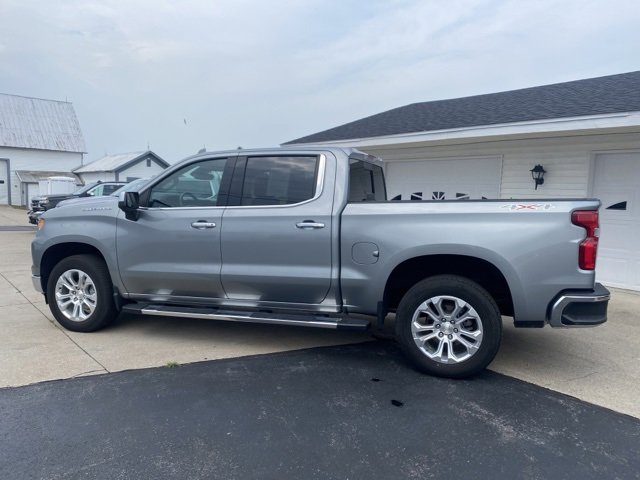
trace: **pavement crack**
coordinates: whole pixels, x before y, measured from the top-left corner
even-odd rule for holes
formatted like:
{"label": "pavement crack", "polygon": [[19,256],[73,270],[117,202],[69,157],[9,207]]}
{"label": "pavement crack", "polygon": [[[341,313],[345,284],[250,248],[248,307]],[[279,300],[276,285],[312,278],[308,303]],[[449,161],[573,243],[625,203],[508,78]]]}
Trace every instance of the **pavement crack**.
{"label": "pavement crack", "polygon": [[565,381],[573,381],[583,379],[597,374],[601,372],[595,371],[584,375],[571,378],[570,378]]}
{"label": "pavement crack", "polygon": [[13,283],[7,278],[4,274],[0,273],[0,276],[6,280],[24,299],[44,316],[49,321],[75,345],[90,358],[101,367],[101,369],[108,373],[112,373],[106,367],[85,349],[68,334],[66,330],[61,327],[57,322],[51,320],[44,315],[37,306]]}
{"label": "pavement crack", "polygon": [[112,373],[99,361],[70,336],[66,331],[55,322],[52,322],[56,328],[62,332],[66,337],[82,351],[101,367],[102,369],[108,373]]}

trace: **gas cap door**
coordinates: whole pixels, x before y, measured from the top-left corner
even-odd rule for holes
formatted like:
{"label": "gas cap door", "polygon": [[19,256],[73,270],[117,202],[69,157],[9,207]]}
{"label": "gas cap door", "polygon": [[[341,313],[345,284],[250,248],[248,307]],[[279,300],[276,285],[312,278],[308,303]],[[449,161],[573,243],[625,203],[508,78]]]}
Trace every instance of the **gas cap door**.
{"label": "gas cap door", "polygon": [[379,247],[375,243],[367,242],[357,242],[352,247],[352,258],[355,263],[362,264],[373,264],[377,262],[379,257]]}

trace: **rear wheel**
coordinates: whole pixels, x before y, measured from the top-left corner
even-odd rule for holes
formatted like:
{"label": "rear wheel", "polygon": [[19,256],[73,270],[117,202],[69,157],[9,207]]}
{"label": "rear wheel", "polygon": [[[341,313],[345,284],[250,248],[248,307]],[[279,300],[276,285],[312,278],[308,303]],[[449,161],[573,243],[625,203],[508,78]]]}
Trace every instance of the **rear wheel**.
{"label": "rear wheel", "polygon": [[61,260],[53,269],[48,279],[47,288],[47,295],[51,311],[58,322],[65,328],[73,331],[88,332],[97,330],[107,325],[117,314],[113,300],[113,288],[107,268],[102,259],[93,255],[76,255]]}
{"label": "rear wheel", "polygon": [[396,314],[396,334],[403,351],[416,367],[422,371],[434,375],[453,378],[462,378],[474,375],[483,370],[494,358],[500,346],[502,327],[500,312],[493,298],[478,284],[463,277],[451,275],[440,275],[425,279],[412,287],[405,295],[401,301]]}

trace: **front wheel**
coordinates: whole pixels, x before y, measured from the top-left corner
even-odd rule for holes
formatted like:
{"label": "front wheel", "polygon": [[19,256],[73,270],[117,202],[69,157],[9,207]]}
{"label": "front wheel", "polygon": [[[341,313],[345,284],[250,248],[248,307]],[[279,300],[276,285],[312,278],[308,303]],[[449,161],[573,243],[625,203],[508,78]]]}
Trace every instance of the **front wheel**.
{"label": "front wheel", "polygon": [[47,295],[51,311],[58,322],[65,328],[73,331],[88,332],[97,330],[107,325],[117,314],[113,299],[113,286],[106,265],[102,259],[93,255],[74,255],[61,260],[52,270],[47,282]]}
{"label": "front wheel", "polygon": [[502,322],[500,312],[493,298],[478,284],[466,278],[452,275],[438,275],[424,280],[413,286],[402,299],[396,312],[396,336],[405,354],[419,370],[433,375],[452,378],[465,378],[479,373],[493,360],[499,348],[502,334]]}

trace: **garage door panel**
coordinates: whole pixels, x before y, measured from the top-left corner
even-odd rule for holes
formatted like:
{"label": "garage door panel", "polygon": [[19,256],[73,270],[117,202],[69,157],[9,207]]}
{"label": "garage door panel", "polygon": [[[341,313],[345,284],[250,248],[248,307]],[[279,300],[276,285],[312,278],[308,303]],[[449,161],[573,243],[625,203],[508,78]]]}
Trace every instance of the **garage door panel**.
{"label": "garage door panel", "polygon": [[499,191],[501,164],[501,157],[481,157],[479,158],[466,158],[438,160],[391,162],[387,164],[387,188],[390,199],[415,200],[441,200],[499,198]]}
{"label": "garage door panel", "polygon": [[595,160],[593,196],[601,200],[600,218],[601,232],[597,268],[597,279],[605,284],[616,287],[640,290],[640,244],[638,240],[640,233],[640,152],[622,152],[624,153],[598,154]]}
{"label": "garage door panel", "polygon": [[4,205],[8,204],[8,197],[9,181],[7,169],[7,160],[0,160],[0,205]]}

